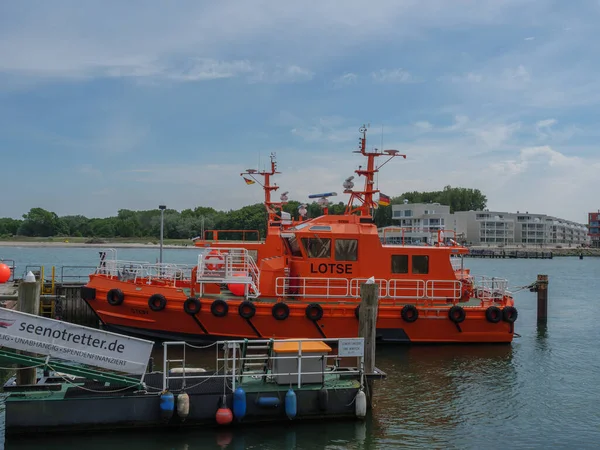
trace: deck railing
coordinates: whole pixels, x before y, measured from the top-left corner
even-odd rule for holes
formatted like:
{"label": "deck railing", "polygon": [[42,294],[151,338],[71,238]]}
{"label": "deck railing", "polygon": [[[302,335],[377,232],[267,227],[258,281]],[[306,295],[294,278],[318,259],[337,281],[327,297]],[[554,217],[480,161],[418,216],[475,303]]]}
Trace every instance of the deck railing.
{"label": "deck railing", "polygon": [[[361,376],[364,371],[364,338],[327,338],[323,339],[276,339],[219,341],[215,343],[216,349],[216,371],[212,373],[193,373],[190,367],[186,367],[186,347],[198,348],[183,341],[173,341],[163,342],[163,391],[167,390],[170,380],[183,380],[184,386],[187,381],[197,380],[201,382],[211,378],[227,378],[231,387],[231,392],[235,391],[237,385],[246,378],[260,379],[264,382],[275,382],[278,377],[294,377],[295,381],[288,384],[301,388],[303,384],[302,378],[308,375],[352,375]],[[319,354],[309,352],[302,346],[305,342],[335,343],[339,350],[344,341],[351,343],[355,351],[346,357],[355,358],[356,365],[346,366],[341,365],[343,355],[324,351]],[[246,345],[269,346],[281,342],[298,344],[298,351],[292,356],[278,356],[275,352],[271,352],[265,356],[246,354],[242,350]],[[242,369],[246,363],[264,362],[269,369],[261,373],[245,374]],[[280,360],[292,360],[297,362],[296,370],[281,370],[280,366],[274,371],[274,363]],[[315,359],[323,362],[321,371],[302,371],[302,364]],[[182,350],[182,357],[177,359],[169,359],[168,353],[170,348],[178,348]],[[177,369],[182,373],[172,373],[171,363],[176,363],[180,365]]]}

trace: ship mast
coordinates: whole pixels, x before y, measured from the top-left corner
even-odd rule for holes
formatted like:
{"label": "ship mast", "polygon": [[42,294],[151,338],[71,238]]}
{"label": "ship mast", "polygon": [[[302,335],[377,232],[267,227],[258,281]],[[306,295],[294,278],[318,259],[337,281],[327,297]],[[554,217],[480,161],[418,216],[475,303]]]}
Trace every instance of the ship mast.
{"label": "ship mast", "polygon": [[[366,152],[366,135],[367,127],[363,125],[360,129],[362,136],[359,140],[359,149],[352,153],[360,153],[367,158],[367,165],[366,169],[361,166],[354,172],[359,176],[365,176],[365,183],[363,191],[356,191],[352,190],[353,185],[352,180],[355,177],[349,177],[344,183],[345,193],[352,194],[345,209],[345,214],[353,214],[357,213],[362,216],[372,216],[371,210],[378,207],[377,203],[373,199],[373,194],[381,192],[377,189],[374,189],[374,176],[379,170],[384,165],[396,156],[401,156],[406,159],[406,155],[400,153],[396,150],[385,150],[379,153],[376,148],[374,152]],[[379,166],[375,167],[375,158],[381,156],[390,156],[385,162]],[[357,207],[354,203],[358,203]]]}
{"label": "ship mast", "polygon": [[[287,203],[288,198],[287,196],[288,192],[284,192],[280,197],[280,201],[278,202],[271,201],[271,193],[280,188],[275,184],[271,186],[271,177],[276,174],[281,174],[277,170],[276,153],[270,153],[270,170],[259,171],[255,169],[248,169],[244,172],[240,174],[246,180],[245,176],[249,176],[263,188],[264,192],[264,202],[268,215],[268,223],[270,224],[272,221],[280,219],[279,211],[282,210],[283,205]],[[254,177],[257,175],[261,176],[265,179],[262,183]]]}

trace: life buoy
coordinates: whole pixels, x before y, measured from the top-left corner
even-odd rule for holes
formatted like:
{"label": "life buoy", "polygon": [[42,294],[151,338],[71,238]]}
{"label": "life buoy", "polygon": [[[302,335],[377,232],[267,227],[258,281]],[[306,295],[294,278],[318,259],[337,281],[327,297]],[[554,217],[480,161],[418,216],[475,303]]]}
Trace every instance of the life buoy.
{"label": "life buoy", "polygon": [[194,315],[200,312],[201,308],[201,304],[199,300],[194,297],[190,297],[185,300],[183,306],[185,313],[189,314],[190,315]]}
{"label": "life buoy", "polygon": [[465,310],[460,306],[458,305],[454,305],[449,309],[448,314],[449,319],[453,322],[457,324],[462,322],[465,320],[466,316]]}
{"label": "life buoy", "polygon": [[124,296],[123,292],[119,289],[110,289],[107,294],[107,301],[110,305],[115,306],[122,304],[124,300]]}
{"label": "life buoy", "polygon": [[502,312],[498,307],[494,306],[489,306],[486,310],[485,314],[488,321],[492,323],[497,323],[502,320],[502,316],[503,316]]}
{"label": "life buoy", "polygon": [[509,323],[513,323],[517,320],[518,314],[518,312],[516,308],[512,306],[505,306],[502,311],[502,319],[505,321]]}
{"label": "life buoy", "polygon": [[279,302],[274,305],[272,309],[272,313],[273,317],[277,320],[285,320],[289,315],[289,309],[288,305],[282,302]]}
{"label": "life buoy", "polygon": [[165,297],[161,294],[154,294],[149,298],[148,303],[149,308],[154,311],[159,311],[163,310],[166,306],[167,301]]}
{"label": "life buoy", "polygon": [[207,255],[204,260],[205,267],[209,270],[214,271],[221,269],[224,265],[224,258],[221,253],[216,250],[212,250]]}
{"label": "life buoy", "polygon": [[228,311],[228,305],[224,300],[220,299],[216,299],[211,305],[211,312],[214,316],[219,317],[223,317],[227,315]]}
{"label": "life buoy", "polygon": [[408,305],[404,306],[401,311],[401,316],[403,320],[409,323],[415,322],[418,319],[419,313],[417,309],[414,305]]}
{"label": "life buoy", "polygon": [[322,307],[318,304],[314,303],[307,305],[305,312],[307,318],[312,321],[316,321],[320,320],[323,316],[323,311]]}
{"label": "life buoy", "polygon": [[240,304],[238,308],[238,312],[241,317],[245,319],[249,319],[253,317],[254,316],[256,312],[256,308],[254,304],[250,301],[246,300],[241,303]]}

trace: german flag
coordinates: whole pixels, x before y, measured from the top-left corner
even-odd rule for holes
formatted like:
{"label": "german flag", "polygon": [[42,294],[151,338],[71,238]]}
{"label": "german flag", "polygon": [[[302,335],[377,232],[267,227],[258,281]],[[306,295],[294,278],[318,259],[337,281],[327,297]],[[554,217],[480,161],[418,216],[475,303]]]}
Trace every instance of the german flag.
{"label": "german flag", "polygon": [[389,206],[390,204],[390,197],[382,193],[379,193],[379,197],[378,204],[382,206]]}
{"label": "german flag", "polygon": [[255,184],[255,181],[251,179],[244,177],[243,178],[247,185]]}

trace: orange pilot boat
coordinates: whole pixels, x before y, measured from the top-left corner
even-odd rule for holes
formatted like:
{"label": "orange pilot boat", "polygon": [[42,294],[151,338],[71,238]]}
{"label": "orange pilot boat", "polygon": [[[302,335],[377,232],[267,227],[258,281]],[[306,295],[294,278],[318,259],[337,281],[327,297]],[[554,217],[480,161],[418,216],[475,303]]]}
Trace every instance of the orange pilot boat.
{"label": "orange pilot boat", "polygon": [[[207,341],[225,338],[339,338],[357,336],[361,284],[370,279],[379,285],[379,303],[376,334],[379,341],[405,343],[511,343],[517,312],[505,279],[472,275],[463,265],[463,257],[469,250],[444,236],[451,232],[438,231],[437,242],[428,246],[386,244],[380,237],[371,213],[378,206],[374,199],[374,176],[383,165],[400,154],[396,150],[366,151],[366,130],[363,126],[358,153],[367,159],[367,165],[354,172],[365,179],[363,190],[354,190],[351,177],[344,182],[345,192],[351,195],[343,215],[327,214],[327,194],[318,195],[325,214],[314,218],[306,218],[306,209],[301,207],[299,219],[295,220],[282,209],[287,199],[284,193],[280,202],[271,201],[271,193],[279,188],[271,183],[271,177],[277,173],[273,154],[269,171],[245,171],[242,176],[262,177],[267,213],[267,233],[264,241],[219,241],[216,234],[210,242],[203,237],[195,242],[199,252],[197,265],[155,264],[117,260],[116,251],[111,254],[104,253],[98,267],[82,290],[82,297],[95,312],[106,327],[121,332],[161,339],[183,339],[189,341]],[[377,167],[376,159],[386,157],[386,161]]]}

